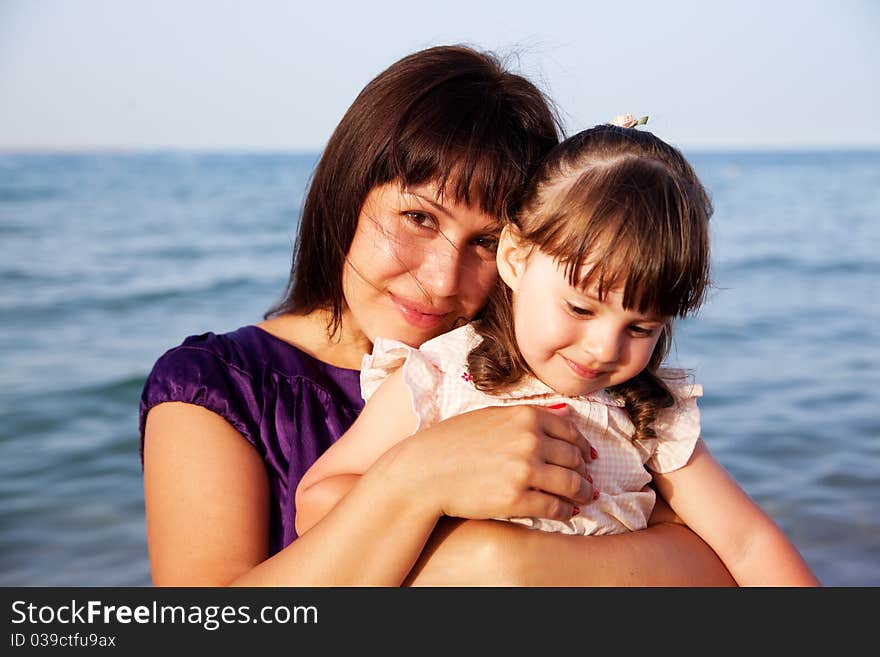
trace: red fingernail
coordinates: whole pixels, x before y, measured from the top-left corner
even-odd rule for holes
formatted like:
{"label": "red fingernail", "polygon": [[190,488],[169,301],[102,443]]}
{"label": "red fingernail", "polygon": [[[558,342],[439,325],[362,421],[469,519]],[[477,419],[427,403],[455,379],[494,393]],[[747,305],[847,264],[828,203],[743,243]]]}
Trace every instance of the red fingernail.
{"label": "red fingernail", "polygon": [[573,506],[572,517],[577,516],[580,512],[580,508],[575,506],[574,508]]}
{"label": "red fingernail", "polygon": [[600,495],[599,491],[594,491],[592,498],[594,501],[598,499]]}
{"label": "red fingernail", "polygon": [[566,407],[567,405],[564,403],[560,403],[548,406],[548,408],[553,409],[561,409]]}
{"label": "red fingernail", "polygon": [[586,474],[585,477],[592,485],[593,481],[592,477],[588,474]]}
{"label": "red fingernail", "polygon": [[592,446],[590,449],[591,458],[594,460],[598,458],[598,453]]}

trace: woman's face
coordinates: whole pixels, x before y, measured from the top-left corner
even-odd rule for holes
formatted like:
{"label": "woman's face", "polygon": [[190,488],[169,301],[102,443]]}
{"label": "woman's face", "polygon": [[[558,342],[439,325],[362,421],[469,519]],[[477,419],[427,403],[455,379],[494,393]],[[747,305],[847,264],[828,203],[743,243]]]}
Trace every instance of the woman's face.
{"label": "woman's face", "polygon": [[415,347],[457,326],[462,321],[471,319],[485,303],[497,275],[495,254],[500,227],[497,219],[474,208],[443,197],[437,185],[430,183],[403,189],[396,181],[373,188],[365,200],[343,271],[343,292],[348,307],[343,320],[350,331],[360,332],[372,343],[377,337],[392,338]]}

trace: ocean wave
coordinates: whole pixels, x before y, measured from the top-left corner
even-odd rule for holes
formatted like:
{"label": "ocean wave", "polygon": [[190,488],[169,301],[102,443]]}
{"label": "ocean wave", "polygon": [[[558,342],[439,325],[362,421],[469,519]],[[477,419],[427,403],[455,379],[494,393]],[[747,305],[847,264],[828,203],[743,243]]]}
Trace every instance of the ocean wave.
{"label": "ocean wave", "polygon": [[114,403],[118,402],[129,403],[134,397],[138,399],[149,371],[142,371],[95,382],[86,383],[81,385],[56,387],[48,386],[36,402],[32,394],[26,394],[20,397],[13,392],[9,395],[12,401],[16,402],[19,411],[40,410],[42,415],[49,416],[52,410],[72,406],[82,409],[88,400],[96,401],[100,404],[107,402]]}
{"label": "ocean wave", "polygon": [[58,391],[62,394],[68,394],[89,396],[114,401],[129,401],[134,393],[139,396],[149,372],[144,371],[102,382],[85,386],[73,390]]}
{"label": "ocean wave", "polygon": [[739,260],[727,260],[718,265],[718,269],[728,275],[736,275],[742,273],[768,272],[775,273],[783,272],[798,276],[849,275],[873,275],[880,274],[880,259],[861,259],[855,260],[845,259],[845,255],[841,253],[841,259],[831,261],[815,262],[807,259],[776,255],[768,256],[749,257]]}
{"label": "ocean wave", "polygon": [[261,276],[221,279],[201,284],[184,286],[185,281],[152,289],[116,287],[109,283],[100,289],[83,290],[45,289],[26,297],[20,295],[10,298],[0,297],[0,319],[13,323],[58,312],[81,314],[119,313],[144,307],[166,304],[175,306],[182,301],[202,302],[206,299],[218,299],[248,290],[256,296],[264,296],[268,293],[277,297],[284,283],[278,280],[268,281]]}
{"label": "ocean wave", "polygon": [[0,188],[0,204],[5,203],[17,203],[39,201],[45,201],[61,199],[67,197],[67,191],[59,187],[45,187],[21,188]]}

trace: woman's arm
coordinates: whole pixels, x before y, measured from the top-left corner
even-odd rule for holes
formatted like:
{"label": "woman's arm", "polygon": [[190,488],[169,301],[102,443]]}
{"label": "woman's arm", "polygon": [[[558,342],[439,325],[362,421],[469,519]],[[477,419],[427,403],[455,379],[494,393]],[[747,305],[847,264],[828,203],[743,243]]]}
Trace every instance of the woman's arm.
{"label": "woman's arm", "polygon": [[647,529],[613,536],[576,536],[543,532],[504,522],[442,518],[405,583],[414,586],[620,586],[728,587],[737,585],[721,560],[701,538],[687,527],[658,493]]}
{"label": "woman's arm", "polygon": [[398,585],[409,570],[439,516],[416,492],[419,479],[405,476],[407,468],[399,468],[386,477],[363,477],[347,499],[319,526],[268,560],[269,484],[262,459],[237,431],[221,417],[196,405],[168,403],[155,406],[147,416],[144,464],[147,534],[153,580],[156,585],[193,586],[258,585]]}
{"label": "woman's arm", "polygon": [[506,522],[444,519],[438,525],[405,583],[414,586],[561,586],[565,587],[608,586],[723,587],[736,586],[734,581],[714,552],[697,536],[686,527],[675,523],[657,523],[637,532],[598,536],[580,536],[545,532]]}
{"label": "woman's arm", "polygon": [[706,541],[722,559],[733,576],[740,585],[774,586],[815,586],[820,584],[796,548],[773,521],[745,492],[709,452],[701,439],[686,466],[672,472],[654,476],[656,485],[682,520]]}
{"label": "woman's arm", "polygon": [[611,536],[576,536],[534,531],[512,523],[442,518],[405,583],[411,586],[615,586],[736,587],[735,581],[719,558],[704,541],[691,531],[658,493],[646,530]]}
{"label": "woman's arm", "polygon": [[235,429],[219,416],[198,406],[174,402],[157,405],[149,411],[146,422],[144,450],[144,486],[147,539],[153,581],[155,585],[194,586],[224,586],[266,558],[268,552],[269,488],[264,464],[250,444]]}
{"label": "woman's arm", "polygon": [[[510,523],[488,520],[468,520],[446,517],[440,519],[419,558],[404,583],[413,586],[732,586],[735,582],[719,558],[704,541],[686,527],[659,494],[647,530],[614,536],[586,537],[540,532]],[[339,476],[333,478],[342,487],[337,494],[337,500],[355,484]]]}
{"label": "woman's arm", "polygon": [[268,585],[279,586],[400,585],[413,566],[441,515],[481,518],[504,516],[538,516],[563,519],[571,515],[571,500],[590,500],[592,489],[583,477],[590,447],[566,419],[544,410],[526,407],[485,409],[453,418],[406,440],[386,452],[322,521],[282,551],[267,560],[269,491],[265,467],[255,450],[222,417],[195,405],[167,402],[154,407],[147,416],[144,463],[147,534],[154,584],[175,586]]}
{"label": "woman's arm", "polygon": [[[397,369],[373,394],[359,416],[347,432],[322,455],[303,477],[296,491],[297,518],[296,523],[297,533],[302,536],[332,509],[356,481],[352,476],[365,474],[379,457],[411,435],[418,427],[418,419],[411,409],[412,401],[402,375],[402,369]],[[544,476],[570,479],[574,477],[575,496],[567,498],[582,505],[591,502],[592,485],[581,476],[586,474],[586,457],[580,450],[589,446],[565,418],[566,410],[551,412],[544,409],[533,409],[525,414],[541,414],[542,422],[537,429],[543,442],[540,451],[529,454],[535,445],[527,445],[519,456],[531,461],[532,476],[540,467],[547,471]],[[531,506],[550,504],[552,492],[565,482],[554,484],[551,480],[549,487],[539,484],[522,495],[535,498]],[[485,448],[490,451],[517,449],[515,437],[501,434],[497,437],[508,445],[490,444]],[[455,446],[463,440],[475,444],[475,439],[469,434],[453,439],[450,435],[443,439]],[[458,460],[447,446],[440,457],[454,462]],[[434,461],[425,461],[438,469],[442,471],[444,464]],[[445,514],[465,517],[481,517],[465,514],[449,512]],[[524,439],[534,444],[536,436],[525,434]],[[581,468],[574,474],[568,467]],[[506,515],[498,505],[498,515]],[[521,483],[514,478],[514,486]],[[500,498],[496,504],[505,504]]]}

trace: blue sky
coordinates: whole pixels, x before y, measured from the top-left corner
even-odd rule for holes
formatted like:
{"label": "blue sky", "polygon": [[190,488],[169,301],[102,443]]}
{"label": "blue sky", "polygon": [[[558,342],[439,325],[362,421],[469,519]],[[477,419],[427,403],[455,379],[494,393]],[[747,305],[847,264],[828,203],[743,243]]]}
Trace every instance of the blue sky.
{"label": "blue sky", "polygon": [[157,148],[319,150],[360,88],[387,65],[411,51],[442,43],[464,43],[514,56],[517,69],[533,78],[557,103],[569,132],[626,112],[651,115],[651,130],[682,148],[880,148],[880,3],[871,0],[699,2],[683,1],[581,2],[448,0],[442,3],[390,2],[175,0],[0,0],[0,149]]}

